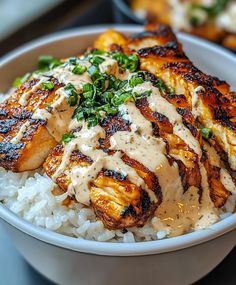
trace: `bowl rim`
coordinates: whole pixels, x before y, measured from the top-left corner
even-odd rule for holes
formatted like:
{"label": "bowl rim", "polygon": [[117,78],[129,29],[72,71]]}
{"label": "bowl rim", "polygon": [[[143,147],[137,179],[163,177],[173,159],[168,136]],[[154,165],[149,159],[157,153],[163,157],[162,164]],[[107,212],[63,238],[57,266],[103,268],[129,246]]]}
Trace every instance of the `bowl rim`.
{"label": "bowl rim", "polygon": [[[200,230],[185,234],[180,236],[168,238],[160,240],[130,243],[101,242],[75,238],[53,232],[35,225],[27,221],[13,213],[0,202],[0,218],[9,224],[28,235],[49,244],[63,248],[84,253],[112,256],[137,256],[157,254],[161,253],[174,251],[190,247],[211,240],[236,229],[236,213],[233,214],[223,219],[204,230]],[[16,49],[4,56],[0,60],[0,69],[9,62],[35,48],[39,48],[43,45],[59,40],[65,40],[72,37],[82,37],[86,35],[91,35],[100,33],[109,27],[125,33],[134,33],[142,30],[142,26],[126,24],[127,25],[99,25],[73,29],[62,31],[45,36],[30,42]],[[178,37],[182,40],[196,44],[201,47],[217,52],[219,55],[229,59],[236,63],[236,57],[227,50],[214,44],[187,34],[178,33]]]}

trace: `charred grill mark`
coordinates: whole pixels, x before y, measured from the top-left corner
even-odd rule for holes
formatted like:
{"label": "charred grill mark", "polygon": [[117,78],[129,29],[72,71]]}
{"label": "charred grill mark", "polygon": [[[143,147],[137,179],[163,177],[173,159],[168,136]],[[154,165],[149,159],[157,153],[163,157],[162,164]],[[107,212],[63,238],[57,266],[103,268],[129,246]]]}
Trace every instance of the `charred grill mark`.
{"label": "charred grill mark", "polygon": [[186,95],[180,94],[167,94],[169,93],[165,94],[165,99],[170,103],[176,107],[181,108],[187,108],[188,106],[188,102],[186,97],[184,96]]}
{"label": "charred grill mark", "polygon": [[157,176],[142,164],[135,160],[128,157],[124,152],[122,155],[122,160],[128,165],[136,170],[138,174],[145,182],[149,188],[150,189],[154,192],[159,201],[160,202],[162,198],[161,190]]}
{"label": "charred grill mark", "polygon": [[71,155],[70,160],[70,161],[75,162],[85,162],[89,164],[92,164],[93,162],[93,160],[88,156],[84,155],[81,151],[77,150],[74,150]]}
{"label": "charred grill mark", "polygon": [[149,81],[155,86],[158,79],[155,75],[147,71],[146,70],[145,74],[148,81]]}
{"label": "charred grill mark", "polygon": [[183,118],[182,120],[184,125],[187,127],[185,128],[188,128],[193,136],[196,137],[197,137],[197,135],[198,133],[196,128],[190,123]]}
{"label": "charred grill mark", "polygon": [[81,131],[82,127],[83,126],[80,126],[71,130],[71,133],[77,133]]}
{"label": "charred grill mark", "polygon": [[176,48],[176,49],[166,46],[152,46],[154,47],[143,48],[137,51],[138,56],[142,57],[146,57],[151,55],[163,57],[177,58],[180,59],[187,59],[187,57],[181,52]]}
{"label": "charred grill mark", "polygon": [[236,129],[236,122],[234,121],[235,113],[233,104],[226,98],[226,100],[222,99],[225,98],[219,91],[213,88],[209,87],[203,87],[205,88],[205,92],[202,91],[198,93],[199,97],[202,101],[205,107],[207,107],[211,115],[213,122],[215,121],[217,122],[228,129],[231,130],[235,131]]}
{"label": "charred grill mark", "polygon": [[173,131],[173,127],[166,116],[157,112],[153,112],[150,108],[148,104],[147,98],[143,98],[136,100],[136,106],[140,111],[143,116],[149,121],[157,125],[159,129],[159,134],[164,133],[162,132],[172,133]]}
{"label": "charred grill mark", "polygon": [[12,116],[13,117],[19,120],[23,120],[30,119],[32,116],[33,112],[28,111],[20,109],[17,109],[16,112],[13,113]]}
{"label": "charred grill mark", "polygon": [[178,44],[174,41],[170,41],[170,42],[165,43],[164,47],[172,49],[177,49],[178,48]]}
{"label": "charred grill mark", "polygon": [[153,135],[156,137],[160,137],[160,132],[159,128],[156,124],[152,122],[151,125],[152,123]]}
{"label": "charred grill mark", "polygon": [[189,109],[185,108],[176,108],[177,112],[182,116],[182,121],[184,125],[188,128],[194,137],[197,137],[198,132],[197,129],[194,125],[194,120],[191,113],[190,113]]}
{"label": "charred grill mark", "polygon": [[232,118],[230,118],[225,110],[223,110],[223,107],[219,106],[215,106],[217,107],[212,108],[213,114],[213,119],[214,119],[220,122],[221,124],[229,129],[234,130],[236,130],[236,125],[231,123],[230,119]]}
{"label": "charred grill mark", "polygon": [[218,142],[214,139],[209,139],[211,140],[207,140],[210,145],[213,146],[217,153],[220,157],[222,161],[223,161],[225,166],[227,170],[231,172],[233,170],[230,167],[228,160],[228,158],[227,154],[221,147]]}
{"label": "charred grill mark", "polygon": [[30,89],[40,80],[38,79],[31,79],[26,81],[16,90],[20,90],[21,92],[22,93],[29,90]]}
{"label": "charred grill mark", "polygon": [[123,53],[123,47],[120,45],[116,44],[112,44],[110,47],[110,51],[113,52],[119,52]]}
{"label": "charred grill mark", "polygon": [[130,216],[133,218],[138,220],[146,216],[145,220],[147,219],[150,214],[150,209],[153,208],[149,197],[147,192],[145,190],[141,189],[141,196],[140,203],[135,207],[140,208],[140,212],[142,213],[137,213],[137,210],[135,210],[133,205],[130,205],[124,208],[120,215],[121,215],[122,218],[124,218],[128,216]]}
{"label": "charred grill mark", "polygon": [[230,195],[230,193],[224,186],[221,182],[220,179],[220,168],[216,166],[211,165],[208,158],[208,154],[204,149],[203,153],[203,157],[202,155],[201,161],[206,169],[208,182],[210,191],[210,197],[215,206],[215,207],[220,208],[224,205]]}
{"label": "charred grill mark", "polygon": [[0,162],[3,161],[1,162],[13,161],[19,157],[19,155],[18,151],[23,148],[25,144],[24,143],[14,144],[13,144],[9,142],[3,142],[5,143],[0,142]]}
{"label": "charred grill mark", "polygon": [[200,189],[201,187],[201,176],[199,167],[197,162],[194,163],[194,167],[190,168],[187,168],[182,161],[178,160],[175,160],[178,165],[183,187],[185,192],[186,191],[187,191],[190,186],[194,186]]}
{"label": "charred grill mark", "polygon": [[112,170],[104,169],[103,172],[104,176],[111,177],[116,180],[119,181],[125,181],[127,176],[124,175],[116,171]]}
{"label": "charred grill mark", "polygon": [[218,78],[207,75],[202,72],[189,61],[185,61],[187,62],[168,62],[163,65],[161,69],[163,70],[168,69],[169,69],[174,73],[178,75],[180,75],[187,81],[194,83],[198,85],[215,86],[225,85],[228,86],[226,82],[219,79]]}
{"label": "charred grill mark", "polygon": [[130,131],[130,122],[129,122],[125,120],[119,115],[114,115],[116,116],[110,116],[106,118],[100,122],[101,127],[104,128],[105,131],[108,136],[110,136],[119,131]]}
{"label": "charred grill mark", "polygon": [[135,213],[134,209],[132,205],[128,205],[130,206],[125,207],[121,213],[120,216],[124,218],[128,216],[132,216],[133,218],[137,218],[136,211]]}
{"label": "charred grill mark", "polygon": [[153,116],[158,122],[163,123],[169,123],[169,119],[164,115],[158,112],[153,112]]}
{"label": "charred grill mark", "polygon": [[122,115],[117,115],[113,116],[110,116],[105,119],[100,121],[100,126],[104,129],[106,133],[106,137],[105,139],[101,138],[99,140],[100,146],[103,150],[104,152],[109,153],[110,153],[109,149],[110,145],[110,137],[114,134],[119,131],[131,131],[130,126],[131,123],[129,121],[125,120],[120,116]]}
{"label": "charred grill mark", "polygon": [[0,107],[0,117],[6,117],[8,115],[9,111],[5,109]]}
{"label": "charred grill mark", "polygon": [[139,226],[143,226],[146,221],[149,217],[155,210],[158,207],[152,203],[148,194],[145,190],[141,189],[140,197],[139,202],[137,205],[130,205],[124,208],[120,215],[123,218],[127,218],[129,217],[133,219],[138,225]]}
{"label": "charred grill mark", "polygon": [[1,120],[0,123],[0,133],[5,134],[7,134],[9,131],[10,133],[10,131],[13,125],[14,126],[17,122],[17,120],[13,119],[7,119],[5,120]]}

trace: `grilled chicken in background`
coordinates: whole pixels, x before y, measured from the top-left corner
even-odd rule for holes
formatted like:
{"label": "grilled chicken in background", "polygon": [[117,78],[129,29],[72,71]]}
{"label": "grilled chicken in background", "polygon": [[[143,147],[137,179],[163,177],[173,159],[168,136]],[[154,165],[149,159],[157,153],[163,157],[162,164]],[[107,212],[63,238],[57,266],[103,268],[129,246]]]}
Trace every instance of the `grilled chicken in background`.
{"label": "grilled chicken in background", "polygon": [[143,19],[169,25],[177,31],[183,31],[206,39],[210,41],[217,42],[230,49],[236,50],[235,7],[236,9],[236,4],[234,0],[215,0],[211,1],[205,0],[191,0],[187,1],[177,0],[131,0],[131,8],[137,16]]}

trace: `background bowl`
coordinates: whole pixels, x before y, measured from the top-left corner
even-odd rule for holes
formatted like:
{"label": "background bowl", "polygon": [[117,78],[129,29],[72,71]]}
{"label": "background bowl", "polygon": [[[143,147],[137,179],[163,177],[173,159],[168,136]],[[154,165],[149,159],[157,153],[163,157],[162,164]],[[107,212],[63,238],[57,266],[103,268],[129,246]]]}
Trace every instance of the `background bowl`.
{"label": "background bowl", "polygon": [[113,4],[113,14],[116,22],[119,23],[134,23],[143,24],[145,23],[145,19],[142,19],[136,16],[129,6],[128,2],[130,2],[131,1],[119,0],[112,0]]}
{"label": "background bowl", "polygon": [[[230,216],[207,229],[190,233],[182,236],[157,241],[129,244],[122,244],[81,240],[57,234],[33,225],[15,215],[0,203],[0,215],[3,225],[18,249],[27,261],[41,273],[59,284],[74,285],[106,285],[112,283],[113,285],[140,284],[179,284],[183,285],[192,283],[205,275],[211,270],[229,253],[236,243],[236,214]],[[0,92],[5,92],[15,77],[35,68],[38,56],[45,54],[50,54],[56,57],[64,57],[74,55],[82,51],[91,44],[98,34],[104,31],[107,27],[92,27],[62,32],[48,36],[28,44],[4,57],[0,62]],[[187,54],[194,62],[201,69],[228,81],[235,88],[235,75],[236,58],[228,52],[214,45],[187,35],[179,34],[179,38],[184,44],[184,48]],[[140,26],[125,26],[114,26],[118,30],[127,34],[140,31]]]}

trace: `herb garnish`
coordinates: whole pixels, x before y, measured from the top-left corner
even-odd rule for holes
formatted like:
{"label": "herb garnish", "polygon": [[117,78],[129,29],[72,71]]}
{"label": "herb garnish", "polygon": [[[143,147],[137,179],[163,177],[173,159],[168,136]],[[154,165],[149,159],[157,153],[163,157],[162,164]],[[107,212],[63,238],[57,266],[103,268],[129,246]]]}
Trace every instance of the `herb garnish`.
{"label": "herb garnish", "polygon": [[45,81],[47,82],[43,82],[42,85],[42,89],[45,90],[52,90],[54,88],[54,84],[50,81]]}
{"label": "herb garnish", "polygon": [[67,134],[63,134],[62,137],[61,141],[59,142],[63,145],[64,145],[69,142],[74,138],[76,137],[72,134],[70,133]]}
{"label": "herb garnish", "polygon": [[50,55],[42,55],[44,56],[40,56],[38,60],[38,68],[40,71],[45,70],[52,69],[62,64],[60,60],[57,59]]}
{"label": "herb garnish", "polygon": [[74,85],[70,83],[68,83],[64,88],[65,91],[68,96],[68,102],[70,106],[75,106],[77,104],[78,100],[78,93],[77,93]]}
{"label": "herb garnish", "polygon": [[205,11],[210,19],[212,19],[218,16],[226,7],[229,1],[230,0],[215,0],[215,3],[213,5],[209,6],[196,4],[192,4],[191,6],[191,10],[200,10]]}
{"label": "herb garnish", "polygon": [[20,85],[24,83],[24,82],[30,78],[31,74],[32,73],[27,73],[21,77],[17,77],[12,84],[13,87],[16,88]]}
{"label": "herb garnish", "polygon": [[86,119],[85,120],[90,128],[97,125],[100,119],[107,115],[116,115],[119,111],[119,106],[128,101],[134,101],[142,97],[151,95],[151,90],[147,90],[141,94],[133,93],[133,87],[146,81],[144,72],[139,72],[135,74],[128,80],[123,80],[116,79],[115,75],[110,75],[102,74],[96,66],[92,65],[88,70],[92,80],[92,83],[86,83],[83,87],[83,91],[80,95],[80,105],[76,109],[74,113],[74,117],[78,120]]}
{"label": "herb garnish", "polygon": [[119,52],[116,52],[112,54],[112,58],[116,60],[121,68],[127,69],[131,72],[135,72],[137,69],[139,64],[139,60],[137,55],[135,54],[131,54],[133,55],[128,56],[124,54]]}
{"label": "herb garnish", "polygon": [[75,66],[72,70],[72,73],[76,74],[81,75],[85,72],[86,72],[87,68],[86,66],[82,66],[78,64],[76,65]]}
{"label": "herb garnish", "polygon": [[202,128],[201,130],[201,134],[203,138],[207,139],[211,138],[213,134],[211,129],[209,128]]}

